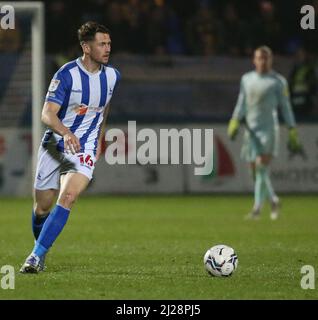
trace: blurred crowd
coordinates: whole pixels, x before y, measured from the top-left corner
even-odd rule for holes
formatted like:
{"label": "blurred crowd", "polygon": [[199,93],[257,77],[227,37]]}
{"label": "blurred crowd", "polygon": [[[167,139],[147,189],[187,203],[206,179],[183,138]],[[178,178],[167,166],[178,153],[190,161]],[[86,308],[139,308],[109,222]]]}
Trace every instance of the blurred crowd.
{"label": "blurred crowd", "polygon": [[[88,20],[95,20],[104,24],[111,30],[113,45],[113,52],[120,53],[159,54],[204,55],[222,54],[237,55],[250,55],[252,49],[261,44],[267,44],[278,54],[292,54],[301,46],[306,46],[313,51],[317,50],[318,30],[304,32],[300,27],[300,8],[304,3],[300,0],[282,0],[278,1],[262,0],[121,0],[94,0],[86,1],[80,0],[75,3],[69,1],[55,0],[46,2],[46,30],[47,50],[50,54],[77,48],[76,29],[84,22]],[[311,4],[315,6],[318,16],[318,0],[308,0],[306,4]]]}
{"label": "blurred crowd", "polygon": [[[105,0],[77,1],[75,5],[67,1],[55,0],[46,2],[46,49],[48,53],[56,55],[57,65],[61,65],[71,58],[80,54],[76,33],[77,28],[83,23],[89,20],[95,20],[106,25],[111,30],[112,46],[112,52],[121,54],[182,55],[211,56],[211,55],[250,56],[257,46],[265,44],[271,47],[275,54],[286,55],[292,55],[296,57],[294,66],[290,73],[289,80],[292,104],[298,118],[308,118],[316,108],[317,79],[318,27],[314,30],[302,30],[300,26],[300,9],[305,3],[300,0],[184,0]],[[318,0],[307,0],[306,3],[314,6],[318,23]]]}
{"label": "blurred crowd", "polygon": [[[92,0],[88,1],[80,0],[75,2],[59,0],[46,0],[45,5],[45,27],[46,53],[53,54],[74,55],[79,49],[76,32],[80,25],[89,20],[95,20],[105,25],[110,29],[112,37],[112,53],[117,53],[161,55],[198,55],[202,56],[217,55],[245,56],[250,55],[255,47],[265,44],[271,47],[276,54],[288,55],[293,54],[301,47],[306,47],[308,51],[317,54],[318,27],[314,30],[302,30],[300,26],[300,9],[304,4],[304,0],[185,0]],[[14,51],[19,49],[24,32],[24,26],[16,19],[16,30],[0,30],[0,51]],[[314,6],[316,14],[316,21],[318,21],[318,0],[307,0],[306,3]]]}

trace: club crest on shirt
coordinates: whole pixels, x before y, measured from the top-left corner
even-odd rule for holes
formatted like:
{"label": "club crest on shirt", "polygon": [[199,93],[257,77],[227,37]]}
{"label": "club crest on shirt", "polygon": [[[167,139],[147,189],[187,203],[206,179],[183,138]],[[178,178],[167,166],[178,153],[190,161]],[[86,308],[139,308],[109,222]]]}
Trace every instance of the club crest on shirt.
{"label": "club crest on shirt", "polygon": [[53,79],[50,84],[48,91],[51,92],[55,92],[57,89],[59,85],[60,81],[61,80]]}

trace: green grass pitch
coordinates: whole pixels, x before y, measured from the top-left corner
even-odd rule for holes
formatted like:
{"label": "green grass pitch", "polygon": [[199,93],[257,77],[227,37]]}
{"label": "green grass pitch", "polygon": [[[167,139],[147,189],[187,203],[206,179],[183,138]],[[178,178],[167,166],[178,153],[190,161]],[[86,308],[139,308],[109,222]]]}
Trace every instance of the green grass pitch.
{"label": "green grass pitch", "polygon": [[[0,221],[0,266],[13,265],[16,272],[14,290],[5,290],[0,288],[0,299],[220,299],[318,299],[318,290],[305,290],[300,287],[300,282],[303,275],[300,270],[303,265],[312,265],[318,271],[317,231],[318,227],[318,196],[282,196],[282,215],[278,221],[269,221],[269,207],[265,208],[259,221],[244,221],[244,216],[252,205],[252,196],[208,196],[122,196],[84,197],[79,200],[73,209],[69,221],[47,257],[47,270],[37,275],[22,275],[17,272],[33,246],[30,217],[31,199],[1,198]],[[223,243],[232,246],[238,254],[239,264],[235,274],[228,278],[212,278],[205,272],[203,265],[203,255],[210,246]]]}

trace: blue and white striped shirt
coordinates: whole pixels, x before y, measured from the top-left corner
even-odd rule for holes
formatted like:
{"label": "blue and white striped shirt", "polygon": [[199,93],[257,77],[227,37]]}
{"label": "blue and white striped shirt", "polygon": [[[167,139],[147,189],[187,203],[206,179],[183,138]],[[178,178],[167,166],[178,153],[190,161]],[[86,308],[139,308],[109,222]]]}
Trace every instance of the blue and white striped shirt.
{"label": "blue and white striped shirt", "polygon": [[[102,65],[100,70],[95,73],[91,73],[85,69],[81,62],[80,58],[66,64],[59,69],[54,76],[49,87],[46,97],[46,101],[50,101],[56,103],[61,106],[57,116],[67,128],[78,137],[81,145],[81,152],[88,150],[92,150],[96,153],[98,138],[105,108],[108,104],[120,79],[120,73],[115,69],[106,65]],[[52,143],[56,144],[57,150],[64,152],[64,142],[61,136],[48,129],[45,133],[42,140],[42,144]]]}

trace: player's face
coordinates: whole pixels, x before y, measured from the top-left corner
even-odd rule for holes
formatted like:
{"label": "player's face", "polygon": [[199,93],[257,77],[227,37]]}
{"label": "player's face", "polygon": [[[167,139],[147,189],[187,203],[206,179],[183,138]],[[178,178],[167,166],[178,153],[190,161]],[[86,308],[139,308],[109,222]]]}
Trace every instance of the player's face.
{"label": "player's face", "polygon": [[253,61],[257,72],[260,73],[266,73],[270,71],[272,67],[272,55],[266,52],[260,50],[256,50],[254,54],[254,58]]}
{"label": "player's face", "polygon": [[95,62],[101,64],[107,64],[109,59],[111,48],[111,40],[109,34],[103,33],[99,33],[99,32],[95,34],[95,39],[89,43],[89,49],[90,47],[89,54],[90,58]]}

